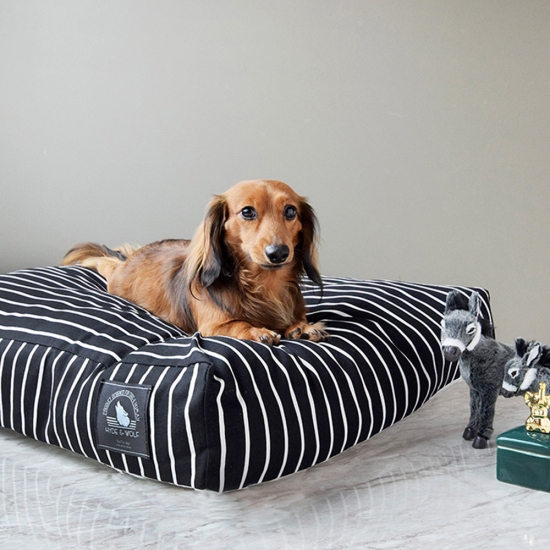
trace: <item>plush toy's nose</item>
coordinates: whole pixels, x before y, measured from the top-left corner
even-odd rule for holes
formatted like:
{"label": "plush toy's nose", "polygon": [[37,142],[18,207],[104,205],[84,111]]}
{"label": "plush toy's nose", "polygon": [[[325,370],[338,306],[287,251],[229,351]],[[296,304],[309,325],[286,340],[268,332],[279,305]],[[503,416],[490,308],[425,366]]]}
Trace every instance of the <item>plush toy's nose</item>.
{"label": "plush toy's nose", "polygon": [[506,398],[514,397],[514,396],[518,395],[518,391],[512,391],[502,388],[500,394],[501,395]]}
{"label": "plush toy's nose", "polygon": [[288,245],[270,245],[265,248],[265,253],[270,263],[275,264],[279,264],[284,263],[287,259],[289,255],[290,251]]}
{"label": "plush toy's nose", "polygon": [[459,347],[455,346],[445,346],[442,348],[444,356],[446,360],[452,362],[457,361],[460,357],[462,352],[461,351]]}

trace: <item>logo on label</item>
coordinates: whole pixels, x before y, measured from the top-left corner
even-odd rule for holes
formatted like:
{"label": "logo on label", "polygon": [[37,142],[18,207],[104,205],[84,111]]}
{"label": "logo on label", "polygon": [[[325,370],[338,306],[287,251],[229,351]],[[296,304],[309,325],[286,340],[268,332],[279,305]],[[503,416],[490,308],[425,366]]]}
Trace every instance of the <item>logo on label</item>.
{"label": "logo on label", "polygon": [[99,393],[97,424],[98,447],[134,456],[150,458],[148,444],[147,421],[147,408],[151,387],[134,385],[118,382],[104,381]]}

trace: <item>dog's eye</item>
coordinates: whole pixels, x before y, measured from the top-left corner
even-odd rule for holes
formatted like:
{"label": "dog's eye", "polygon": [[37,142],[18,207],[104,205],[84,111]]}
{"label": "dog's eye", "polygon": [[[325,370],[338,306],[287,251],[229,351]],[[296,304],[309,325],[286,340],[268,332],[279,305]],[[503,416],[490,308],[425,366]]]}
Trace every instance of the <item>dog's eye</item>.
{"label": "dog's eye", "polygon": [[241,211],[241,215],[244,219],[249,220],[253,220],[257,219],[257,213],[255,209],[253,207],[247,206],[248,207],[244,207]]}
{"label": "dog's eye", "polygon": [[285,218],[290,221],[294,220],[295,219],[297,215],[297,211],[296,207],[289,205],[287,206],[286,206],[283,213]]}

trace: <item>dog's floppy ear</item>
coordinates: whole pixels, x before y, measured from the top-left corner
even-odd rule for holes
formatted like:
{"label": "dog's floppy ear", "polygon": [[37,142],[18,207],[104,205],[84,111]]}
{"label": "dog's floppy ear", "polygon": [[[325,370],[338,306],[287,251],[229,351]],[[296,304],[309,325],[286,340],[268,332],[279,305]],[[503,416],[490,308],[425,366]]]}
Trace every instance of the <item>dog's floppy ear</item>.
{"label": "dog's floppy ear", "polygon": [[224,268],[225,250],[223,242],[224,232],[224,226],[226,219],[226,203],[224,195],[220,195],[213,198],[208,205],[205,218],[194,237],[190,247],[187,263],[188,267],[187,274],[188,282],[190,289],[196,282],[205,287],[209,287],[219,278]]}
{"label": "dog's floppy ear", "polygon": [[300,242],[295,250],[302,264],[303,270],[310,279],[319,286],[322,286],[322,281],[318,266],[317,242],[318,240],[318,223],[315,213],[313,209],[306,200],[302,198],[299,207],[299,218],[302,226]]}

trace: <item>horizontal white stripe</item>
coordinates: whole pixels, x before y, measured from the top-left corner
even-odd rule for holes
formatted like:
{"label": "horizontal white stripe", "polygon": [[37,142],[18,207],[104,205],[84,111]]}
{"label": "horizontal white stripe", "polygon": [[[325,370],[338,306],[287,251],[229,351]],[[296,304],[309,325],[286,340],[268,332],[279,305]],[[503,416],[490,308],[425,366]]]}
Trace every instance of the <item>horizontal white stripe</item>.
{"label": "horizontal white stripe", "polygon": [[91,345],[80,341],[74,340],[57,333],[52,333],[44,331],[38,331],[27,328],[16,327],[12,326],[0,326],[0,331],[11,331],[19,333],[34,334],[34,335],[46,337],[65,342],[77,346],[109,355],[118,361],[122,360],[120,356],[110,350]]}
{"label": "horizontal white stripe", "polygon": [[57,324],[69,326],[100,337],[105,338],[134,350],[140,349],[137,346],[126,341],[115,338],[109,334],[96,331],[89,326],[82,325],[65,320],[66,319],[30,314],[24,314],[12,312],[8,313],[0,310],[0,316],[20,318],[21,319],[31,319],[43,321],[50,323],[53,325]]}
{"label": "horizontal white stripe", "polygon": [[[180,335],[185,336],[184,332],[179,328],[153,316],[144,315],[143,310],[131,302],[90,285],[82,285],[82,290],[69,287],[62,287],[58,289],[52,285],[51,277],[39,279],[45,280],[48,284],[38,283],[33,276],[27,279],[20,276],[20,271],[13,274],[4,275],[2,282],[5,286],[5,292],[14,292],[11,288],[19,288],[29,291],[36,299],[56,302],[78,308],[83,308],[95,310],[100,309],[110,315],[117,316],[123,313],[123,317],[128,323],[133,324],[143,331],[148,330],[159,339]],[[45,299],[44,295],[52,297]],[[135,323],[129,319],[135,319]]]}
{"label": "horizontal white stripe", "polygon": [[[64,309],[57,307],[48,306],[36,303],[28,304],[0,298],[0,303],[10,304],[22,308],[31,308],[34,310],[43,310],[52,312],[58,314],[65,314],[91,320],[97,325],[103,325],[111,328],[131,338],[142,340],[145,344],[149,343],[149,339],[128,331],[122,327],[120,323],[115,324],[104,319],[104,318],[81,311],[83,308],[76,307],[69,302],[70,309]],[[114,314],[118,319],[125,324],[133,325],[137,328],[141,328],[138,324],[129,321],[119,314]],[[34,298],[33,296],[21,293],[15,293],[27,298]],[[107,316],[113,313],[106,310],[101,311],[106,311]]]}
{"label": "horizontal white stripe", "polygon": [[[132,353],[132,361],[137,357],[143,357],[159,359],[166,360],[186,360],[194,354],[198,353],[200,354],[204,353],[196,348],[192,348],[187,354],[175,354],[175,355],[155,353],[146,351],[138,350]],[[184,347],[181,345],[175,345],[178,347]]]}

